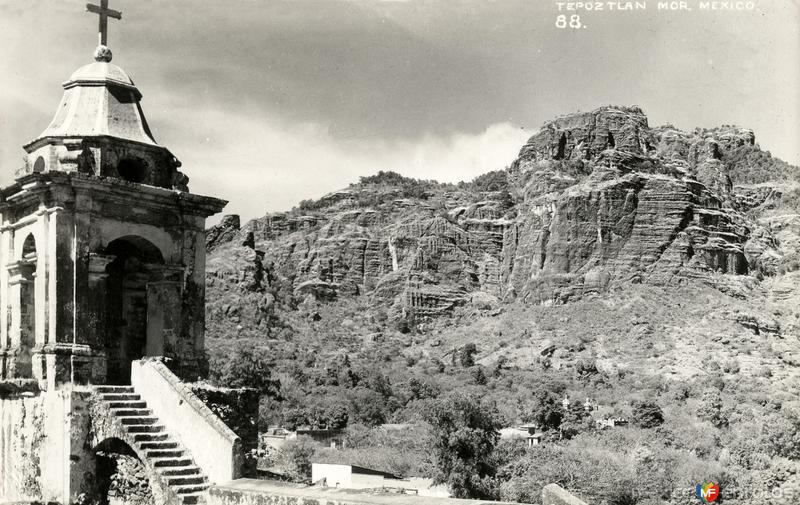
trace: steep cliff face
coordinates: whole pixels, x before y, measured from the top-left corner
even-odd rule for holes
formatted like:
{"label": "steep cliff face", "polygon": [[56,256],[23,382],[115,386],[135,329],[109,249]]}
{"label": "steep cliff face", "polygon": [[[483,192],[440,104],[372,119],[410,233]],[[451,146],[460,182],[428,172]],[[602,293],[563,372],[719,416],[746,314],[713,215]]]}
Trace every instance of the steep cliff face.
{"label": "steep cliff face", "polygon": [[[320,301],[364,295],[392,319],[423,319],[448,313],[456,307],[471,304],[481,309],[516,300],[534,304],[561,304],[632,283],[670,286],[699,281],[740,298],[762,287],[763,281],[797,269],[798,222],[787,209],[797,194],[797,170],[759,150],[752,131],[730,126],[684,133],[670,126],[650,128],[643,112],[637,107],[604,107],[591,112],[573,114],[550,121],[522,147],[518,158],[508,170],[490,173],[469,184],[449,185],[406,179],[394,174],[379,174],[287,213],[264,216],[233,232],[232,221],[210,232],[209,293],[212,325],[224,323],[225,301],[232,293],[260,294],[255,306],[271,305],[276,296],[289,306],[310,298]],[[238,277],[262,268],[257,287]],[[267,309],[251,316],[264,324]]]}
{"label": "steep cliff face", "polygon": [[[641,109],[608,107],[584,114],[571,115],[546,124],[522,149],[511,173],[524,192],[519,218],[512,227],[505,251],[509,290],[526,300],[540,303],[563,302],[622,283],[676,284],[695,277],[724,289],[742,292],[751,285],[749,274],[761,274],[765,270],[774,270],[775,242],[768,229],[758,229],[759,235],[752,236],[758,224],[749,216],[734,209],[733,183],[722,157],[731,150],[755,144],[751,131],[730,127],[686,133],[667,127],[651,130]],[[753,239],[758,245],[746,246]]]}

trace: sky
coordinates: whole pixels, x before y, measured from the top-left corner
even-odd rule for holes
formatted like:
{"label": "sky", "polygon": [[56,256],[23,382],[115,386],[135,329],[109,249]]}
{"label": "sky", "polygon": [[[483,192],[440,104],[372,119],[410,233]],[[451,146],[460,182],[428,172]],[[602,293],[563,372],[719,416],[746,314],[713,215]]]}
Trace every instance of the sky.
{"label": "sky", "polygon": [[[560,11],[552,0],[357,0],[110,0],[111,7],[123,11],[122,21],[110,20],[109,43],[115,62],[129,73],[144,96],[142,105],[156,140],[181,159],[193,192],[229,199],[225,213],[239,213],[244,220],[294,207],[301,199],[318,198],[380,170],[393,170],[410,177],[456,182],[510,165],[524,142],[546,121],[556,116],[609,104],[642,106],[652,126],[669,123],[685,130],[731,123],[753,129],[762,148],[796,165],[800,162],[800,0],[753,0],[753,11],[701,11],[697,0],[685,2],[693,11],[658,11],[656,1],[648,0],[646,11]],[[0,184],[8,184],[22,163],[23,145],[32,140],[49,124],[63,91],[61,85],[76,68],[90,62],[97,42],[97,16],[85,12],[85,0],[0,0]],[[581,28],[557,28],[557,15],[580,16]]]}

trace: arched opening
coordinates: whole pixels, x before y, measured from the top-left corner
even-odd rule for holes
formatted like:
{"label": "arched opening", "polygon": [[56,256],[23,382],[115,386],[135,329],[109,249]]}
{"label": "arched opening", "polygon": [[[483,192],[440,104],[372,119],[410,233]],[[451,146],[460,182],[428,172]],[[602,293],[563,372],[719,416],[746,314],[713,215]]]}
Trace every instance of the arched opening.
{"label": "arched opening", "polygon": [[116,438],[109,438],[97,445],[93,450],[95,465],[93,492],[95,496],[93,502],[102,505],[114,505],[118,504],[133,505],[153,505],[155,501],[151,486],[147,469],[131,447],[121,440]]}
{"label": "arched opening", "polygon": [[20,311],[19,334],[20,338],[16,364],[16,376],[23,378],[32,378],[32,350],[35,344],[36,313],[35,306],[35,286],[37,255],[35,239],[33,235],[29,234],[24,241],[19,262],[20,287],[19,292],[19,303]]}
{"label": "arched opening", "polygon": [[146,179],[147,173],[147,169],[145,163],[141,160],[134,158],[125,158],[120,160],[117,166],[117,171],[121,178],[127,181],[135,183],[141,183]]}
{"label": "arched opening", "polygon": [[115,240],[108,244],[105,253],[115,257],[107,269],[107,313],[109,330],[106,337],[107,371],[107,383],[112,384],[130,384],[131,362],[144,356],[147,348],[148,313],[147,284],[157,266],[164,263],[163,256],[157,247],[142,237],[126,236]]}
{"label": "arched opening", "polygon": [[43,172],[45,169],[45,161],[43,157],[39,156],[35,161],[33,167],[33,172],[38,173]]}
{"label": "arched opening", "polygon": [[615,148],[615,140],[612,133],[609,130],[607,137],[607,144],[609,148]]}

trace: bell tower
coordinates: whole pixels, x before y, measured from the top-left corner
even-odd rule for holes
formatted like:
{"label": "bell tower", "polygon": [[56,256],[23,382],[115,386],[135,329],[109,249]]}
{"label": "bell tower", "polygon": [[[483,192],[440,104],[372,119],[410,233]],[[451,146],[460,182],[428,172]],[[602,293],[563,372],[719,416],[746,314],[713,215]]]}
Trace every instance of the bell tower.
{"label": "bell tower", "polygon": [[107,45],[107,18],[121,19],[121,13],[108,9],[108,0],[102,0],[100,6],[90,5],[88,10],[100,16],[100,45],[94,53],[94,61],[76,70],[63,85],[64,94],[52,121],[40,135],[24,147],[27,157],[13,184],[0,189],[0,307],[0,378],[36,378],[43,389],[54,389],[64,383],[125,384],[130,380],[130,362],[145,356],[166,356],[173,359],[180,374],[193,379],[205,373],[204,323],[205,219],[223,209],[224,200],[192,194],[178,158],[154,140],[141,107],[142,95],[126,72],[111,62],[113,56]]}

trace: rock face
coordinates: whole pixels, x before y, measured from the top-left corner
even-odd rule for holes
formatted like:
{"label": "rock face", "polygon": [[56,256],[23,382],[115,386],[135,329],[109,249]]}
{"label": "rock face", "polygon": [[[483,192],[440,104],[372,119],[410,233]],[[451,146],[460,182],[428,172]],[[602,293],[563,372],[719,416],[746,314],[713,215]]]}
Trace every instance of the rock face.
{"label": "rock face", "polygon": [[593,159],[607,149],[616,149],[634,154],[645,154],[653,149],[654,137],[648,126],[647,118],[639,107],[604,107],[588,113],[563,116],[546,123],[523,147],[520,153],[520,160],[580,160]]}
{"label": "rock face", "polygon": [[234,239],[234,238],[240,229],[240,217],[237,215],[225,215],[219,224],[207,230],[206,239],[206,249],[209,251],[214,249],[219,244],[227,243]]}
{"label": "rock face", "polygon": [[[269,264],[269,279],[260,291],[290,292],[294,303],[310,298],[321,302],[343,296],[368,296],[394,318],[426,318],[445,314],[459,306],[472,304],[476,310],[496,306],[497,300],[517,300],[538,304],[563,303],[633,282],[665,286],[698,280],[740,297],[758,286],[760,279],[797,268],[796,253],[781,244],[797,243],[797,224],[780,211],[796,187],[797,170],[759,150],[752,131],[729,126],[687,133],[670,126],[651,128],[639,107],[603,107],[592,112],[573,114],[550,121],[522,147],[518,158],[508,170],[490,173],[468,184],[449,185],[406,179],[394,174],[379,174],[293,211],[253,220],[235,233],[215,231],[209,269],[208,296],[225,299],[225,290],[243,283],[258,262]],[[229,281],[221,281],[215,261],[250,256],[247,267],[232,268]],[[240,245],[251,234],[255,251]],[[750,173],[760,184],[750,183]]]}

